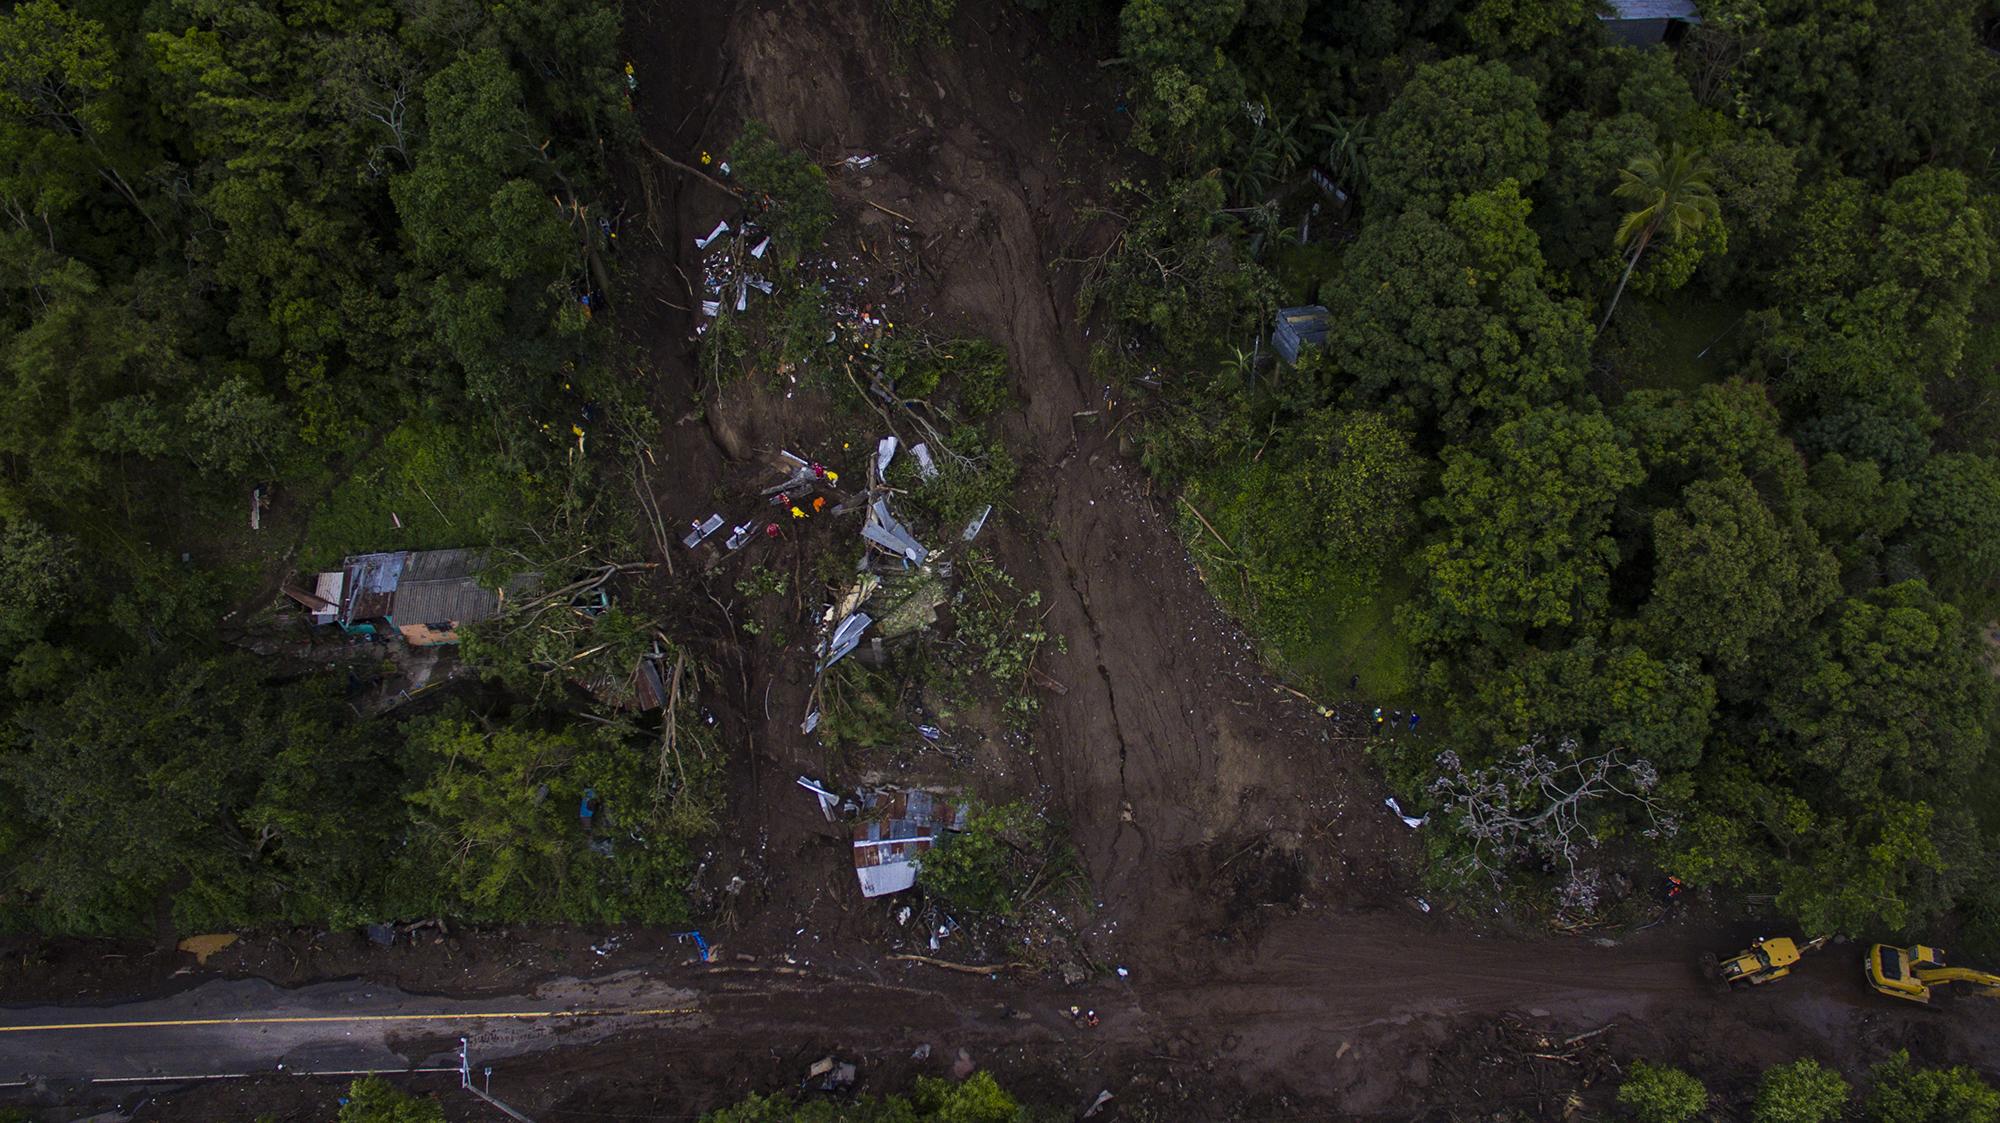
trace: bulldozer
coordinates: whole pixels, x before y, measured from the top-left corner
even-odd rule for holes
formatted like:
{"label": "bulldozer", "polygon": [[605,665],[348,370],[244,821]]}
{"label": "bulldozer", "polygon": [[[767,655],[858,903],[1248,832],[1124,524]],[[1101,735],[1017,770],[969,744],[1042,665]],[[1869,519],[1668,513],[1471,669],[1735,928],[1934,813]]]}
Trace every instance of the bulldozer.
{"label": "bulldozer", "polygon": [[1972,983],[1976,993],[1986,997],[2000,998],[2000,974],[1967,968],[1946,966],[1943,950],[1919,944],[1904,948],[1883,944],[1875,944],[1864,959],[1864,972],[1870,985],[1882,993],[1911,1001],[1929,1003],[1933,988],[1952,983]]}
{"label": "bulldozer", "polygon": [[1829,937],[1822,936],[1800,945],[1794,939],[1782,937],[1755,940],[1749,949],[1719,964],[1716,972],[1722,980],[1733,987],[1745,985],[1755,986],[1773,982],[1790,974],[1793,967],[1805,953],[1815,950],[1825,943]]}

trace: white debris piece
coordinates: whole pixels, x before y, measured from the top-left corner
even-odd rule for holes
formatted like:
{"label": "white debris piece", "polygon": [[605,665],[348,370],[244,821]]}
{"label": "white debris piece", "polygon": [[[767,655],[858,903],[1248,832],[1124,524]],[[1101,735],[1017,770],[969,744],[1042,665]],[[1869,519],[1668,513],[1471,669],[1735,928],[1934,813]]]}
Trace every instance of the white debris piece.
{"label": "white debris piece", "polygon": [[919,470],[921,478],[927,481],[937,478],[938,472],[927,445],[921,442],[911,447],[910,451],[919,464]]}
{"label": "white debris piece", "polygon": [[895,454],[898,444],[897,438],[893,435],[883,437],[878,443],[875,464],[876,474],[878,478],[885,474],[887,469]]}
{"label": "white debris piece", "polygon": [[752,257],[761,260],[765,255],[771,243],[771,238],[767,236],[761,240],[749,251]]}
{"label": "white debris piece", "polygon": [[1397,800],[1393,797],[1389,797],[1384,800],[1386,806],[1409,828],[1414,829],[1424,826],[1428,819],[1428,814],[1420,818],[1409,816],[1403,812]]}
{"label": "white debris piece", "polygon": [[695,240],[696,249],[705,249],[712,243],[730,231],[731,227],[726,220],[718,221],[716,226],[707,237]]}
{"label": "white debris piece", "polygon": [[835,812],[840,802],[840,797],[809,777],[802,775],[795,780],[798,785],[815,794],[825,816],[828,821],[835,821]]}
{"label": "white debris piece", "polygon": [[981,509],[968,523],[962,534],[962,540],[969,542],[974,540],[981,531],[993,509],[992,505],[988,504]]}

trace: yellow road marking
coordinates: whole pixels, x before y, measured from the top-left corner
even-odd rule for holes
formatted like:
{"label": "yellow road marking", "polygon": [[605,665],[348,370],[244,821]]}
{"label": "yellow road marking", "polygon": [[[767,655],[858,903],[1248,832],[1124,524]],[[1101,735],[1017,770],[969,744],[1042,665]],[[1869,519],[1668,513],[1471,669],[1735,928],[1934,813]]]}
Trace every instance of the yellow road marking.
{"label": "yellow road marking", "polygon": [[669,1016],[696,1013],[696,1008],[651,1008],[624,1010],[571,1010],[313,1016],[245,1017],[0,1026],[0,1033],[237,1025],[355,1023],[417,1021],[450,1021],[484,1019],[518,1019],[605,1017]]}

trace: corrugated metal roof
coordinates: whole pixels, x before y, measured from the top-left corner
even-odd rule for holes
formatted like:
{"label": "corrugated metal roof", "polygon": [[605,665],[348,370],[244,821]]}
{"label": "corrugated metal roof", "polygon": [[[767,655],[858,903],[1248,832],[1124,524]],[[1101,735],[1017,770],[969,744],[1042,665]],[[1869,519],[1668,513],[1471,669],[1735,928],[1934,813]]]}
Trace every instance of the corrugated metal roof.
{"label": "corrugated metal roof", "polygon": [[1616,20],[1697,19],[1698,15],[1694,0],[1605,0],[1614,13],[1606,18]]}

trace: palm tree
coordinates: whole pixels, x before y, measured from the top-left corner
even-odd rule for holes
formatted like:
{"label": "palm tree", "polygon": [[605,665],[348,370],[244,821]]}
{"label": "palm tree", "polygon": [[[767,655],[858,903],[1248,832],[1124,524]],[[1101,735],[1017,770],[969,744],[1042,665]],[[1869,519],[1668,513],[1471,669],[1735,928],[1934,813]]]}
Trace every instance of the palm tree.
{"label": "palm tree", "polygon": [[1664,156],[1657,150],[1635,156],[1621,172],[1621,182],[1613,191],[1614,197],[1633,201],[1638,207],[1628,213],[1616,232],[1615,244],[1622,249],[1630,246],[1629,260],[1598,331],[1604,331],[1641,257],[1656,236],[1663,233],[1672,241],[1700,230],[1710,219],[1719,219],[1717,200],[1708,179],[1712,169],[1706,158],[1688,151],[1676,142]]}

